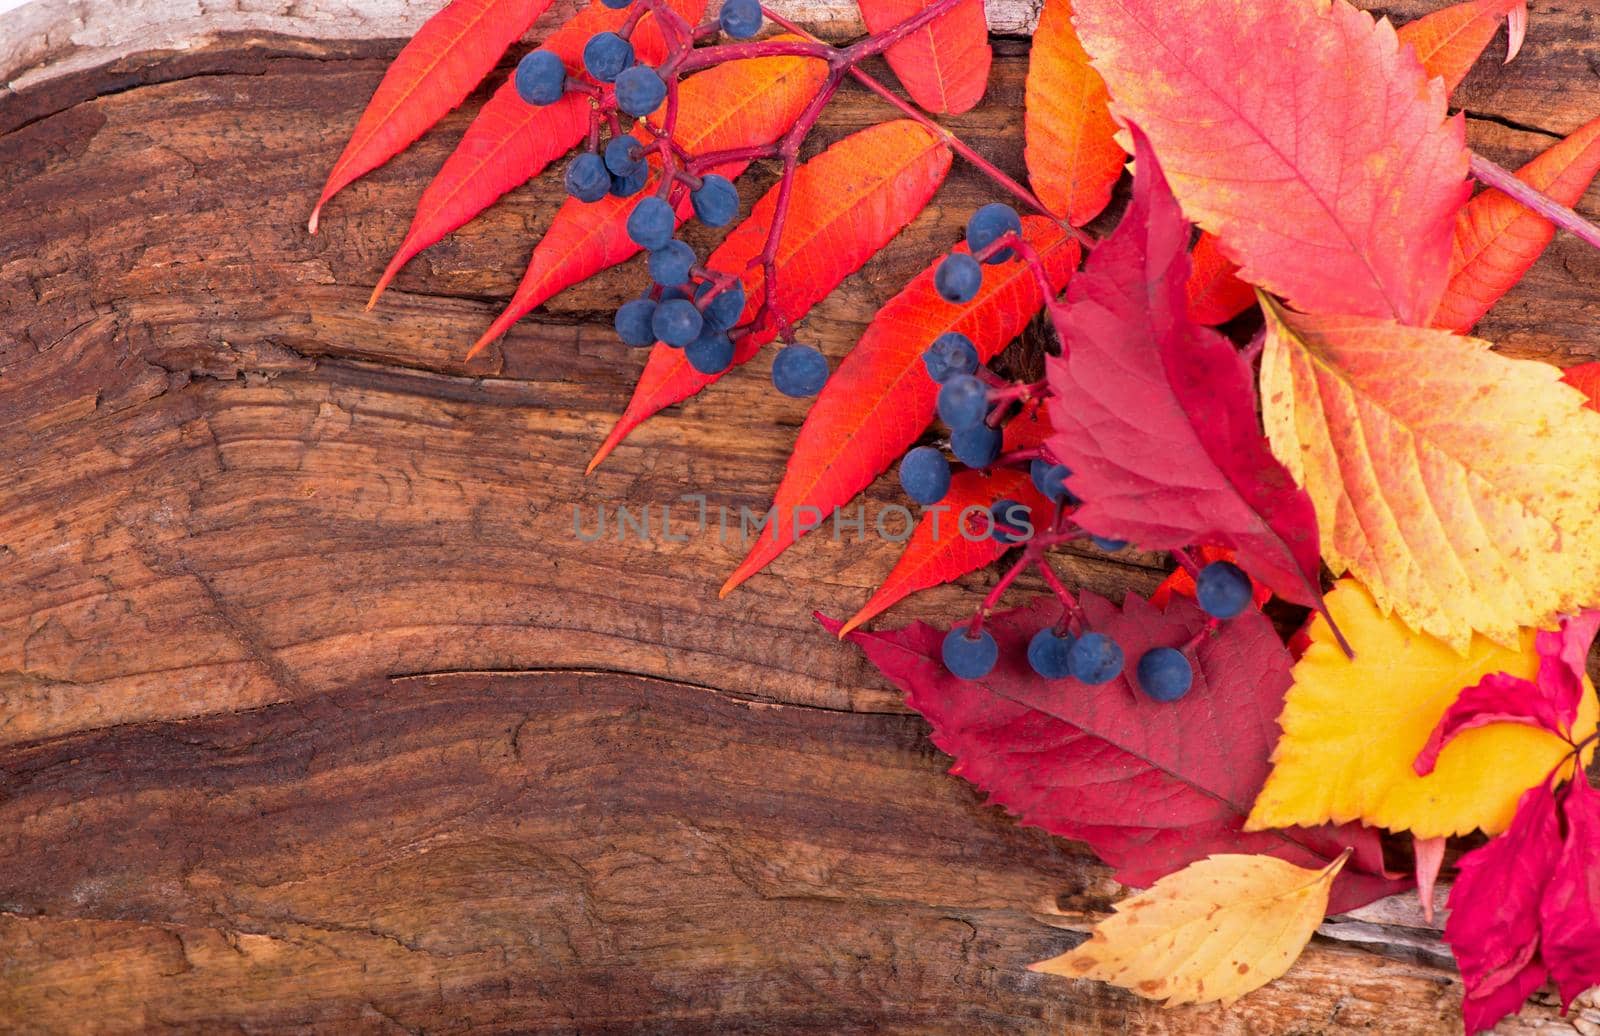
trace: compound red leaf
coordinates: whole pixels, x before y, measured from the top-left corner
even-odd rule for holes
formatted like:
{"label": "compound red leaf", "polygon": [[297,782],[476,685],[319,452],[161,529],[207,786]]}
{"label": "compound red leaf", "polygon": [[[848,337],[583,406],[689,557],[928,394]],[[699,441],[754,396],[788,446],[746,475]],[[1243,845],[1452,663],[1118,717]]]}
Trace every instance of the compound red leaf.
{"label": "compound red leaf", "polygon": [[1188,241],[1190,232],[1141,131],[1135,130],[1136,166],[1133,199],[1119,227],[1098,245],[1070,286],[1062,355],[1047,360],[1054,434],[1046,449],[1072,471],[1067,486],[1084,501],[1074,519],[1089,531],[1158,551],[1207,542],[1236,550],[1240,566],[1286,601],[1320,607],[1320,559],[1313,503],[1273,455],[1258,425],[1250,367],[1226,338],[1187,319]]}
{"label": "compound red leaf", "polygon": [[1420,326],[1430,319],[1447,282],[1452,220],[1469,195],[1464,121],[1447,117],[1444,84],[1429,81],[1410,50],[1401,47],[1391,26],[1341,0],[1318,3],[1260,3],[1255,0],[1076,0],[1078,35],[1110,89],[1113,112],[1147,132],[1188,215],[1221,239],[1229,257],[1241,264],[1241,277],[1314,312],[1385,317]]}
{"label": "compound red leaf", "polygon": [[[889,241],[927,205],[949,168],[952,154],[938,138],[912,120],[898,120],[873,126],[843,139],[798,168],[791,191],[790,208],[776,255],[778,278],[771,309],[791,326]],[[590,472],[636,427],[658,411],[694,395],[724,375],[702,375],[689,364],[682,350],[656,343],[627,408],[587,466]],[[765,245],[776,204],[776,184],[706,262],[709,268],[741,275],[749,305],[740,320],[751,319],[763,292],[764,274],[759,264],[751,266]],[[775,334],[770,322],[738,340],[731,369],[751,359]]]}
{"label": "compound red leaf", "polygon": [[1516,9],[1525,9],[1527,0],[1469,0],[1434,12],[1405,24],[1397,32],[1401,44],[1410,45],[1429,77],[1442,79],[1449,94],[1459,86],[1498,31],[1500,23]]}
{"label": "compound red leaf", "polygon": [[[963,0],[946,13],[889,48],[884,57],[915,103],[933,113],[959,114],[972,108],[980,101],[986,89],[992,58],[982,0]],[[872,33],[883,32],[923,11],[933,0],[857,0],[865,27]]]}
{"label": "compound red leaf", "polygon": [[[883,307],[823,389],[804,422],[772,506],[785,516],[804,506],[816,506],[826,513],[854,497],[905,452],[933,420],[939,386],[928,377],[920,356],[936,337],[952,330],[971,338],[985,363],[1017,336],[1044,302],[1035,276],[1021,259],[987,267],[979,295],[963,306],[944,302],[934,289],[934,274],[942,258],[925,269]],[[1042,258],[1054,292],[1059,292],[1077,266],[1080,247],[1058,226],[1044,217],[1027,217],[1023,234]],[[797,540],[795,523],[771,523],[720,591],[725,595],[764,567]]]}
{"label": "compound red leaf", "polygon": [[1600,984],[1600,862],[1600,797],[1581,772],[1564,799],[1562,813],[1567,830],[1540,904],[1541,941],[1540,953],[1557,986],[1565,1009],[1579,993]]}
{"label": "compound red leaf", "polygon": [[[578,144],[587,132],[591,107],[588,98],[573,91],[549,106],[528,105],[516,92],[513,74],[497,89],[423,193],[406,236],[373,291],[368,309],[410,259],[477,215],[505,193],[541,172],[549,163]],[[596,32],[617,30],[627,18],[630,11],[609,9],[599,0],[595,0],[549,36],[540,46],[560,56],[572,75],[582,75],[582,47]],[[645,15],[630,39],[641,62],[657,64],[666,52],[653,15]],[[674,0],[673,7],[693,25],[703,13],[706,0]]]}
{"label": "compound red leaf", "polygon": [[[675,139],[691,155],[769,143],[776,139],[794,122],[826,77],[826,64],[818,59],[789,56],[774,56],[725,62],[682,81]],[[527,269],[510,302],[468,353],[476,354],[532,310],[566,288],[631,257],[641,250],[627,234],[626,222],[639,200],[653,192],[659,180],[654,177],[640,194],[626,198],[608,195],[590,204],[571,197],[565,200],[532,254]],[[719,166],[714,171],[732,180],[738,177],[750,163],[740,160]],[[690,215],[691,206],[687,196],[678,205],[679,223]],[[650,138],[642,126],[633,134],[642,141]]]}
{"label": "compound red leaf", "polygon": [[1461,971],[1466,992],[1463,1013],[1469,1034],[1492,1027],[1499,1019],[1512,1012],[1544,981],[1547,971],[1539,956],[1539,903],[1555,867],[1562,846],[1555,799],[1547,781],[1522,794],[1511,826],[1501,835],[1461,858],[1458,877],[1449,894],[1450,915],[1443,932]]}
{"label": "compound red leaf", "polygon": [[1064,215],[1075,227],[1088,223],[1104,209],[1123,170],[1127,155],[1116,142],[1117,125],[1108,111],[1106,85],[1090,64],[1073,28],[1071,0],[1045,0],[1032,41],[1025,90],[1025,159],[1033,192],[1053,211]]}
{"label": "compound red leaf", "polygon": [[[1061,604],[1049,598],[1023,609],[994,616],[985,626],[1000,645],[1000,661],[989,677],[969,682],[951,676],[940,661],[944,632],[922,623],[889,632],[853,632],[849,637],[932,725],[934,744],[957,760],[953,769],[1026,823],[1060,836],[1086,841],[1126,885],[1145,886],[1192,861],[1213,853],[1269,853],[1303,866],[1325,864],[1350,844],[1359,850],[1334,889],[1334,910],[1346,910],[1402,888],[1404,883],[1382,877],[1378,835],[1366,828],[1280,829],[1246,834],[1241,827],[1267,772],[1269,755],[1278,738],[1277,715],[1290,682],[1290,660],[1269,620],[1249,610],[1198,641],[1190,654],[1196,671],[1192,690],[1178,702],[1159,705],[1131,687],[1126,674],[1099,686],[1037,677],[1024,659],[1032,633],[1059,620]],[[1205,616],[1193,602],[1175,598],[1163,612],[1131,594],[1120,607],[1086,591],[1079,599],[1089,627],[1115,638],[1131,663],[1156,646],[1184,647],[1205,624]]]}
{"label": "compound red leaf", "polygon": [[[1438,327],[1466,333],[1526,274],[1556,235],[1554,225],[1501,192],[1490,188],[1472,200],[1458,216],[1454,233],[1450,281],[1433,322]],[[1517,171],[1518,178],[1567,206],[1576,205],[1600,171],[1600,118],[1586,125]]]}
{"label": "compound red leaf", "polygon": [[523,35],[548,6],[551,0],[455,0],[427,21],[393,61],[361,117],[345,149],[336,162],[308,222],[309,232],[316,233],[321,208],[335,193],[403,150],[450,110],[459,105],[496,63],[509,45]]}
{"label": "compound red leaf", "polygon": [[1218,239],[1210,234],[1201,232],[1191,254],[1192,269],[1187,284],[1189,318],[1200,325],[1215,326],[1232,320],[1256,303],[1255,289],[1238,278],[1239,267],[1223,255]]}

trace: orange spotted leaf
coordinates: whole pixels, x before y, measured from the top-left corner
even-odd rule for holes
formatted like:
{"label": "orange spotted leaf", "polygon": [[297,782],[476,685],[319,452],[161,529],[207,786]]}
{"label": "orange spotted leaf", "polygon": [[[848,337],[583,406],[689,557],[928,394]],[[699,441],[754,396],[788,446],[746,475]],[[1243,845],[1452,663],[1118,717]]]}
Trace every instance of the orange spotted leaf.
{"label": "orange spotted leaf", "polygon": [[[958,114],[973,108],[985,93],[992,57],[982,0],[961,0],[954,8],[888,49],[885,58],[913,100],[923,108],[934,113]],[[857,0],[863,21],[870,33],[881,33],[923,11],[933,0]]]}
{"label": "orange spotted leaf", "polygon": [[[795,323],[890,240],[927,205],[950,167],[951,153],[938,137],[909,119],[875,125],[843,139],[796,170],[788,214],[776,255],[778,283],[771,309],[787,323]],[[660,410],[692,396],[723,376],[699,374],[687,361],[682,350],[656,344],[625,411],[589,464],[590,472],[637,426]],[[750,266],[765,245],[776,203],[776,186],[756,204],[748,219],[732,232],[706,262],[709,268],[741,274],[749,305],[742,319],[750,319],[761,295],[764,276],[760,266]],[[746,363],[774,334],[769,323],[738,341],[732,365]]]}
{"label": "orange spotted leaf", "polygon": [[1126,161],[1126,155],[1116,141],[1117,127],[1108,110],[1105,84],[1091,66],[1071,24],[1071,0],[1045,0],[1032,41],[1025,90],[1025,156],[1030,182],[1037,196],[1053,211],[1064,215],[1075,227],[1088,223],[1105,208]]}
{"label": "orange spotted leaf", "polygon": [[[1455,230],[1450,282],[1433,322],[1438,327],[1466,333],[1501,298],[1520,281],[1555,237],[1554,225],[1502,193],[1491,188],[1473,199],[1459,215]],[[1567,206],[1576,205],[1600,170],[1600,118],[1574,132],[1518,171],[1518,178]]]}
{"label": "orange spotted leaf", "polygon": [[308,223],[309,232],[316,233],[321,208],[335,193],[403,150],[450,110],[459,105],[496,63],[509,45],[523,35],[549,4],[551,0],[455,0],[426,22],[390,65],[329,176]]}
{"label": "orange spotted leaf", "polygon": [[[1017,336],[1044,303],[1035,277],[1020,259],[987,268],[979,295],[963,307],[944,302],[934,289],[934,275],[942,257],[919,274],[879,312],[851,353],[845,358],[809,411],[773,503],[781,515],[797,513],[796,508],[814,506],[826,513],[850,500],[900,457],[933,420],[938,387],[928,376],[920,355],[934,339],[951,330],[967,335],[977,347],[981,361],[987,362]],[[1076,267],[1080,248],[1060,227],[1044,217],[1028,217],[1023,233],[1045,261],[1054,290],[1060,292]],[[724,595],[766,566],[797,539],[795,523],[771,523],[721,590]]]}
{"label": "orange spotted leaf", "polygon": [[1516,9],[1525,9],[1527,0],[1469,0],[1434,12],[1406,24],[1397,31],[1400,42],[1411,46],[1429,76],[1443,79],[1447,92],[1452,92],[1459,86],[1498,31],[1499,25]]}

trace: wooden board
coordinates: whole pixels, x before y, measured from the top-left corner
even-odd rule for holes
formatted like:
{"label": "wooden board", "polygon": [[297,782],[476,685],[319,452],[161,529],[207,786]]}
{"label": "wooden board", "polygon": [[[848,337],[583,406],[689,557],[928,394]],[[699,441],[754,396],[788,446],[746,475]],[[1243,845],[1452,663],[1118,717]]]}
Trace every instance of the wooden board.
{"label": "wooden board", "polygon": [[[48,29],[0,40],[0,556],[0,1030],[259,1030],[758,1031],[1454,1033],[1460,985],[1433,935],[1395,903],[1327,929],[1289,976],[1233,1008],[1166,1011],[1105,986],[1033,976],[1023,966],[1068,947],[1121,890],[1081,847],[1017,827],[956,778],[888,686],[809,616],[853,611],[894,561],[895,544],[810,538],[724,602],[715,593],[744,550],[716,535],[585,542],[573,535],[573,509],[661,506],[765,509],[806,406],[770,391],[767,356],[642,428],[589,479],[582,468],[629,396],[641,360],[614,342],[608,312],[643,274],[636,261],[561,295],[474,363],[460,357],[507,297],[561,193],[554,181],[532,183],[414,262],[373,313],[361,309],[427,180],[459,137],[484,91],[408,152],[337,197],[314,238],[303,227],[317,189],[384,68],[428,4],[39,2],[0,21]],[[1538,5],[1525,55],[1507,70],[1487,61],[1464,89],[1475,146],[1515,164],[1600,111],[1600,81],[1585,55],[1592,10],[1570,0]],[[1565,363],[1600,357],[1600,258],[1564,238],[1483,329],[1511,352]],[[959,168],[927,212],[810,317],[804,333],[837,358],[878,306],[955,238],[984,185]],[[1021,176],[1020,106],[1027,40],[1001,38],[987,102],[949,125],[1008,171]],[[1064,555],[1071,581],[1107,593],[1154,586],[1156,560]],[[995,577],[989,572],[914,599],[890,617],[951,621]],[[853,89],[830,108],[813,148],[884,116],[884,108]],[[1547,1004],[1507,1030],[1554,1033],[1600,1022],[1592,1007],[1565,1021]],[[854,30],[848,11],[790,6],[835,37]],[[866,494],[869,515],[900,498],[887,480]],[[773,174],[749,173],[746,203]]]}

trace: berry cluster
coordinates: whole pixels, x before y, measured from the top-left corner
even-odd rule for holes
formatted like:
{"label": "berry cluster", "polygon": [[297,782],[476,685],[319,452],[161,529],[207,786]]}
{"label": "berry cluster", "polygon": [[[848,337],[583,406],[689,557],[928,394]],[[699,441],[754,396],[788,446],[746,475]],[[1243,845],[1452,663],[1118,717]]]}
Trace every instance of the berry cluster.
{"label": "berry cluster", "polygon": [[[726,177],[706,171],[715,161],[687,153],[672,140],[673,101],[682,64],[694,41],[719,30],[737,41],[757,35],[765,18],[759,0],[727,0],[714,23],[694,29],[663,4],[640,4],[621,28],[592,35],[582,51],[583,68],[592,82],[569,75],[559,56],[543,48],[527,54],[516,68],[515,83],[519,96],[531,105],[549,105],[572,90],[589,95],[594,105],[588,148],[571,160],[564,178],[569,195],[588,204],[610,195],[626,199],[642,192],[650,178],[654,157],[662,170],[656,189],[636,202],[625,223],[629,240],[648,253],[649,289],[620,307],[613,322],[618,336],[630,347],[648,347],[658,342],[682,350],[691,367],[705,375],[720,374],[732,365],[738,339],[751,333],[766,314],[764,304],[746,320],[747,296],[738,274],[704,268],[692,247],[676,236],[685,197],[696,219],[710,228],[727,226],[739,213],[739,195]],[[816,348],[790,343],[777,354],[771,375],[776,389],[789,396],[808,397],[819,392],[830,374],[826,359]],[[658,19],[669,42],[669,56],[658,69],[638,62],[629,38],[647,8]],[[633,133],[624,132],[617,112],[641,120]],[[665,105],[669,109],[661,127],[642,121]],[[609,8],[627,9],[635,0],[603,0]],[[610,132],[602,148],[602,128]]]}

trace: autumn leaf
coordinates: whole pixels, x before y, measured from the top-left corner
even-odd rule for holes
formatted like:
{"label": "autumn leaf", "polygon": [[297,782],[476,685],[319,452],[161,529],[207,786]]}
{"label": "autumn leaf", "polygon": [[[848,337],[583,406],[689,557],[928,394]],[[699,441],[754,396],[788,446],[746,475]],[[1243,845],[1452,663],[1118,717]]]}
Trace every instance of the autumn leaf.
{"label": "autumn leaf", "polygon": [[1221,1001],[1225,1006],[1284,974],[1295,962],[1326,914],[1330,890],[1346,859],[1343,855],[1319,870],[1303,868],[1270,856],[1224,854],[1197,861],[1157,882],[1152,888],[1115,904],[1115,914],[1097,925],[1089,941],[1057,957],[1031,965],[1029,970],[1073,978],[1089,978],[1112,983],[1146,998],[1165,1001],[1165,1006]]}
{"label": "autumn leaf", "polygon": [[1207,542],[1236,549],[1241,567],[1285,599],[1314,607],[1320,599],[1320,572],[1315,517],[1310,503],[1272,454],[1258,427],[1250,368],[1227,338],[1187,320],[1188,227],[1141,132],[1136,131],[1136,170],[1132,201],[1118,228],[1098,245],[1069,287],[1062,356],[1047,359],[1051,417],[1057,433],[1047,443],[1048,452],[1072,471],[1067,487],[1084,501],[1073,520],[1091,532],[1159,551]]}
{"label": "autumn leaf", "polygon": [[[1496,34],[1502,21],[1516,10],[1526,13],[1526,0],[1468,0],[1436,11],[1407,23],[1398,30],[1398,38],[1402,44],[1411,46],[1429,77],[1442,79],[1447,93],[1453,93],[1465,78]],[[1512,60],[1520,44],[1514,37],[1506,62]]]}
{"label": "autumn leaf", "polygon": [[[791,326],[883,246],[926,206],[950,167],[951,152],[935,135],[909,119],[876,125],[844,138],[796,170],[788,214],[776,257],[777,287],[771,308]],[[625,411],[588,465],[590,473],[637,426],[660,410],[692,396],[723,375],[702,375],[689,364],[682,350],[656,344]],[[708,268],[741,275],[749,305],[743,318],[750,318],[763,291],[764,274],[759,265],[751,266],[765,245],[778,196],[776,184],[706,262]],[[746,362],[776,334],[769,325],[743,337],[736,345],[733,366]]]}
{"label": "autumn leaf", "polygon": [[1561,805],[1565,833],[1548,882],[1543,885],[1540,908],[1542,942],[1539,950],[1556,984],[1564,1008],[1569,1007],[1575,997],[1600,983],[1600,849],[1600,795],[1582,778],[1572,783]]}
{"label": "autumn leaf", "polygon": [[[1061,618],[1061,604],[1048,598],[1024,609],[993,615],[984,625],[1000,645],[999,665],[984,679],[966,682],[951,675],[940,660],[944,631],[919,623],[897,630],[851,633],[849,637],[931,724],[934,744],[955,758],[955,771],[1027,824],[1088,844],[1124,884],[1145,886],[1192,861],[1217,852],[1269,853],[1302,866],[1322,867],[1352,845],[1358,855],[1334,888],[1334,909],[1346,910],[1403,888],[1403,883],[1384,878],[1376,832],[1357,827],[1244,832],[1243,822],[1267,772],[1267,758],[1278,732],[1275,720],[1289,682],[1290,660],[1269,620],[1251,609],[1197,642],[1191,653],[1196,673],[1192,690],[1178,702],[1160,705],[1132,688],[1127,673],[1095,687],[1070,679],[1048,681],[1036,676],[1024,658],[1031,634]],[[1163,612],[1130,594],[1120,608],[1088,591],[1079,596],[1088,627],[1114,638],[1131,661],[1157,646],[1182,647],[1205,625],[1205,616],[1190,600],[1174,599]],[[822,620],[831,632],[840,624]]]}
{"label": "autumn leaf", "polygon": [[1600,410],[1600,362],[1592,362],[1568,368],[1562,373],[1562,380],[1582,392],[1586,398],[1586,406],[1593,410]]}
{"label": "autumn leaf", "polygon": [[[814,58],[771,56],[725,62],[684,80],[679,87],[679,111],[673,139],[689,154],[695,155],[773,142],[792,124],[827,75],[826,63]],[[642,193],[626,198],[608,194],[592,204],[568,196],[533,252],[523,277],[510,301],[467,354],[475,355],[529,312],[563,290],[641,251],[626,231],[627,218],[641,199],[654,192],[658,174],[654,174]],[[734,161],[711,170],[733,181],[749,165],[748,161]],[[693,212],[687,196],[677,206],[680,223]],[[633,132],[640,141],[649,140],[649,131],[641,126]]]}
{"label": "autumn leaf", "polygon": [[1213,235],[1201,232],[1191,253],[1191,273],[1186,286],[1189,318],[1199,324],[1214,326],[1228,322],[1256,304],[1255,288],[1238,278],[1239,267],[1222,254],[1220,243]]}
{"label": "autumn leaf", "polygon": [[[1050,504],[1035,488],[1026,470],[998,467],[988,472],[961,469],[952,476],[949,490],[939,504],[925,509],[894,568],[868,601],[837,632],[842,637],[911,594],[952,580],[996,562],[1012,547],[990,537],[987,512],[999,499],[1012,499],[1026,506],[1032,514],[1047,514]],[[1002,449],[1007,452],[1039,445],[1050,430],[1046,420],[1018,417],[1006,423]],[[962,515],[970,520],[963,535]]]}
{"label": "autumn leaf", "polygon": [[1349,571],[1367,586],[1382,609],[1464,651],[1474,629],[1504,644],[1516,644],[1519,627],[1551,625],[1557,616],[1600,601],[1600,414],[1584,408],[1582,394],[1559,382],[1561,371],[1547,364],[1498,356],[1486,342],[1380,320],[1297,315],[1268,301],[1268,334],[1260,373],[1264,423],[1273,448],[1315,503],[1324,558],[1336,576]]}
{"label": "autumn leaf", "polygon": [[[1438,639],[1414,633],[1395,617],[1384,617],[1365,588],[1345,579],[1326,597],[1326,605],[1356,653],[1352,659],[1335,644],[1324,619],[1312,622],[1310,646],[1295,667],[1279,723],[1283,732],[1272,757],[1272,768],[1250,814],[1247,830],[1356,821],[1425,838],[1505,830],[1520,794],[1560,764],[1569,748],[1560,737],[1526,726],[1499,724],[1464,731],[1443,750],[1432,773],[1424,778],[1413,771],[1413,762],[1459,693],[1491,673],[1531,679],[1539,667],[1532,630],[1524,633],[1515,650],[1475,637],[1462,654]],[[1592,689],[1584,694],[1577,725],[1592,727],[1600,713]]]}
{"label": "autumn leaf", "polygon": [[336,192],[383,163],[417,139],[442,116],[462,102],[514,41],[521,37],[549,5],[550,0],[454,0],[422,26],[389,67],[334,166],[308,222],[309,233],[316,234],[321,209]]}
{"label": "autumn leaf", "polygon": [[[1043,295],[1032,271],[1020,258],[987,268],[979,294],[965,306],[947,303],[936,292],[933,278],[942,258],[926,268],[881,309],[814,402],[801,429],[773,503],[779,514],[796,514],[801,507],[817,507],[825,514],[854,497],[905,452],[932,422],[939,387],[928,375],[920,356],[936,338],[949,331],[964,334],[976,345],[981,363],[989,361],[1017,336],[1043,305]],[[1041,257],[1053,291],[1059,291],[1076,269],[1080,247],[1058,226],[1044,217],[1027,217],[1023,235]],[[793,523],[771,523],[721,590],[723,597],[767,565],[799,538]]]}
{"label": "autumn leaf", "polygon": [[1391,26],[1341,0],[1324,4],[1194,0],[1076,0],[1078,35],[1110,89],[1113,112],[1147,132],[1186,214],[1220,238],[1228,257],[1241,264],[1241,279],[1283,296],[1304,310],[1389,318],[1426,325],[1446,285],[1452,221],[1469,194],[1464,122],[1447,116],[1444,84],[1429,82],[1414,57],[1400,45]]}
{"label": "autumn leaf", "polygon": [[[410,259],[468,221],[509,190],[540,173],[552,161],[578,144],[587,132],[592,104],[584,94],[570,91],[552,105],[530,105],[518,95],[512,73],[485,104],[452,153],[424,191],[406,235],[372,293],[369,309]],[[540,47],[559,55],[572,75],[582,74],[582,48],[595,33],[617,30],[631,13],[606,7],[600,0],[593,1],[545,39]],[[665,55],[665,46],[653,15],[644,15],[630,40],[640,61],[654,65]],[[673,6],[692,25],[704,12],[705,0],[674,0]]]}
{"label": "autumn leaf", "polygon": [[1105,84],[1090,64],[1073,28],[1071,0],[1045,0],[1032,38],[1024,99],[1025,158],[1031,187],[1048,208],[1065,216],[1076,227],[1093,220],[1107,205],[1127,158],[1115,139],[1117,127],[1108,110]]}
{"label": "autumn leaf", "polygon": [[[1525,275],[1556,236],[1553,224],[1497,190],[1489,189],[1474,198],[1459,214],[1454,234],[1450,282],[1432,323],[1439,327],[1466,333]],[[1595,119],[1518,170],[1518,178],[1566,206],[1576,205],[1600,171],[1600,119]]]}
{"label": "autumn leaf", "polygon": [[[887,49],[884,56],[912,100],[927,111],[940,114],[960,114],[973,108],[984,96],[992,59],[983,0],[962,0],[947,12]],[[885,32],[931,5],[931,0],[857,0],[864,26],[873,34]]]}

